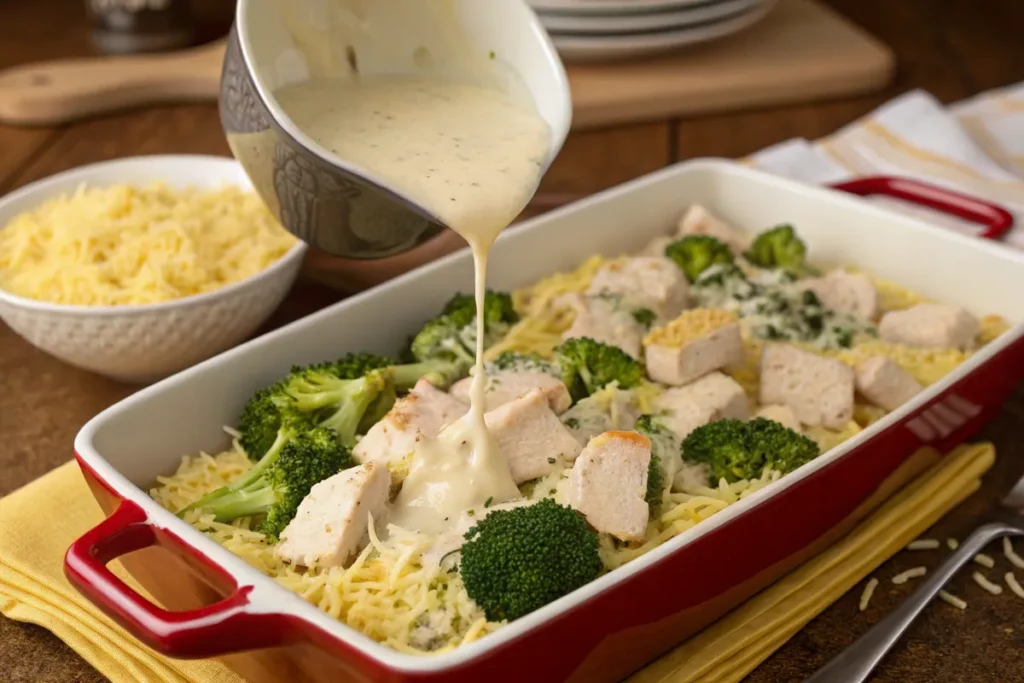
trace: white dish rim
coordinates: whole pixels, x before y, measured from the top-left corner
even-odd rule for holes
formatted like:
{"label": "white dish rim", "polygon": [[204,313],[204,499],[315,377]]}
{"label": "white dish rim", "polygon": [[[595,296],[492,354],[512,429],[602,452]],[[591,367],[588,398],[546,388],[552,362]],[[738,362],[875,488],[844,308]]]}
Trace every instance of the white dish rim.
{"label": "white dish rim", "polygon": [[[239,586],[253,586],[249,613],[284,614],[303,620],[398,673],[435,673],[459,666],[509,644],[538,625],[630,579],[700,537],[715,530],[829,465],[894,426],[1024,336],[1024,322],[1020,322],[902,407],[796,471],[732,505],[639,558],[483,638],[441,655],[426,657],[400,653],[373,640],[307,602],[162,507],[105,460],[92,445],[92,438],[105,422],[139,402],[170,387],[186,383],[213,366],[284,335],[315,325],[320,319],[336,315],[358,302],[409,282],[465,256],[465,250],[459,251],[243,344],[144,389],[98,414],[81,429],[74,442],[75,451],[92,471],[122,499],[134,502],[146,512],[148,522],[173,534],[233,577]],[[687,171],[702,168],[725,174],[735,174],[776,187],[780,191],[827,198],[839,211],[848,208],[889,221],[896,220],[930,240],[950,240],[968,248],[989,252],[994,258],[1014,260],[1024,270],[1024,254],[952,231],[938,229],[917,218],[901,215],[830,188],[810,186],[722,159],[702,158],[678,163],[527,221],[498,238],[504,242],[538,230],[583,208],[614,200],[638,188]]]}

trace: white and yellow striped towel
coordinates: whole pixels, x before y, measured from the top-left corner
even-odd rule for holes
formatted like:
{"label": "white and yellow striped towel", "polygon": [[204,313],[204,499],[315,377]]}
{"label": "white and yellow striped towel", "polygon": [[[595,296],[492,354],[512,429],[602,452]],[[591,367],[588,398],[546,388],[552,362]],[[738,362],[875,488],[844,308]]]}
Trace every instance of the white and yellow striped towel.
{"label": "white and yellow striped towel", "polygon": [[[793,139],[762,150],[748,159],[752,165],[766,171],[814,184],[825,184],[868,175],[894,175],[913,178],[959,191],[1000,205],[1016,215],[1016,227],[1003,241],[1008,245],[1024,249],[1024,83],[982,94],[946,108],[926,92],[913,91],[900,96],[827,138],[813,142],[803,139]],[[873,199],[910,213],[923,213],[931,222],[965,232],[977,230],[976,226],[895,200]]]}

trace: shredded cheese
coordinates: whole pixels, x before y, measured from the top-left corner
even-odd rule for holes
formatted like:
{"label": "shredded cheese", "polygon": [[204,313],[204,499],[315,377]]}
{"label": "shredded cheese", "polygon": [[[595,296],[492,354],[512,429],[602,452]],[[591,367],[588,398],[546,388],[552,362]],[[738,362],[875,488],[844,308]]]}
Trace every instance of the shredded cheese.
{"label": "shredded cheese", "polygon": [[231,186],[215,190],[176,190],[160,183],[141,188],[119,185],[106,188],[79,188],[76,192],[55,198],[14,218],[0,232],[0,288],[23,297],[59,304],[84,306],[148,304],[173,300],[212,291],[255,275],[281,258],[297,241],[277,223],[256,195]]}
{"label": "shredded cheese", "polygon": [[1003,592],[1002,587],[990,581],[983,575],[976,570],[972,575],[973,580],[981,587],[992,595],[999,595]]}
{"label": "shredded cheese", "polygon": [[1004,554],[1008,560],[1016,567],[1020,569],[1024,569],[1024,559],[1015,553],[1012,543],[1009,537],[1003,537],[1003,544]]}
{"label": "shredded cheese", "polygon": [[932,539],[922,539],[911,542],[906,549],[911,551],[918,550],[930,550],[939,548],[939,541]]}
{"label": "shredded cheese", "polygon": [[[370,637],[404,653],[427,654],[447,651],[499,629],[503,623],[489,622],[467,594],[459,575],[432,564],[426,569],[420,559],[434,538],[392,526],[385,540],[372,533],[368,544],[349,568],[298,570],[280,561],[273,553],[273,546],[244,519],[221,525],[209,518],[194,515],[187,520],[263,572],[329,614]],[[612,570],[641,556],[780,478],[781,473],[765,470],[760,478],[732,483],[722,480],[715,485],[687,484],[682,491],[665,487],[659,504],[654,507],[643,540],[623,544],[601,534],[599,553],[605,570]],[[597,270],[612,260],[596,255],[572,272],[553,275],[512,295],[520,319],[506,338],[488,349],[488,360],[509,349],[549,357],[573,321],[574,311],[564,303],[563,295],[585,292]],[[175,476],[161,478],[151,494],[166,507],[175,511],[246,472],[251,464],[236,441],[232,449],[218,455],[203,454],[185,459]],[[824,353],[854,365],[862,356],[887,355],[926,384],[937,380],[969,356],[954,350],[913,350],[872,340],[858,341],[852,349]],[[812,426],[806,432],[825,452],[851,437],[885,414],[883,410],[860,404],[849,424],[837,431]],[[727,370],[755,402],[759,392],[758,364],[762,343],[744,334],[746,362]],[[568,468],[553,472],[522,492],[533,499],[549,497],[565,504]],[[643,413],[648,413],[662,387],[646,382],[632,391],[630,400]],[[926,574],[922,566],[892,577],[895,585]],[[616,407],[613,388],[594,394],[595,405],[607,398],[610,411]],[[879,583],[871,578],[860,599],[865,610]],[[935,549],[941,544],[933,539],[921,539],[910,544],[908,549]],[[943,599],[962,610],[967,606],[963,601],[943,591]],[[404,462],[391,473],[399,480],[410,463]],[[893,286],[887,291],[891,302],[900,299],[899,290]],[[945,544],[954,549],[957,541],[948,538]],[[913,293],[904,293],[904,301],[913,301]]]}
{"label": "shredded cheese", "polygon": [[995,565],[994,559],[990,556],[982,553],[978,553],[980,554],[975,555],[973,559],[974,562],[986,568],[990,569],[994,567]]}
{"label": "shredded cheese", "polygon": [[1017,580],[1015,576],[1012,572],[1007,572],[1004,577],[1006,583],[1013,593],[1019,597],[1024,599],[1024,589]]}
{"label": "shredded cheese", "polygon": [[865,586],[859,602],[859,611],[865,611],[879,583],[878,579],[872,577]]}
{"label": "shredded cheese", "polygon": [[[251,519],[245,518],[226,524],[216,523],[211,515],[196,511],[186,515],[186,520],[256,568],[334,617],[374,639],[402,652],[424,655],[448,651],[491,632],[501,626],[501,622],[490,622],[468,596],[457,572],[447,572],[439,567],[424,568],[420,561],[422,554],[433,542],[434,538],[389,525],[388,541],[382,541],[371,528],[369,544],[348,568],[299,570],[279,559],[267,537],[251,528]],[[251,468],[252,463],[235,440],[231,449],[217,455],[202,454],[185,458],[174,476],[158,478],[157,486],[149,493],[164,507],[176,512],[211,491],[236,479]]]}
{"label": "shredded cheese", "polygon": [[905,571],[897,575],[892,578],[892,583],[898,585],[906,583],[912,579],[922,577],[927,573],[927,568],[920,566]]}
{"label": "shredded cheese", "polygon": [[939,592],[939,597],[944,601],[960,610],[966,609],[967,603],[960,598],[944,590]]}

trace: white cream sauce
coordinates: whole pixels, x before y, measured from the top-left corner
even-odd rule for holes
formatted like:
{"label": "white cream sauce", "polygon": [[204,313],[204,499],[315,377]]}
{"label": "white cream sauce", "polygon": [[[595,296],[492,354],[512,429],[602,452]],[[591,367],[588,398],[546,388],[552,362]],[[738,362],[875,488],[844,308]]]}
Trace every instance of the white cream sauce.
{"label": "white cream sauce", "polygon": [[[477,311],[483,310],[488,254],[497,236],[524,208],[536,190],[550,146],[550,130],[538,114],[495,87],[454,82],[433,76],[319,78],[287,87],[275,93],[278,103],[301,131],[347,164],[358,166],[421,205],[468,241],[474,257]],[[421,440],[392,512],[392,521],[403,527],[437,534],[450,527],[464,510],[490,502],[495,504],[520,497],[520,492],[484,421],[486,374],[483,362],[484,330],[482,317],[478,314],[476,360],[469,413],[442,431],[438,438]]]}

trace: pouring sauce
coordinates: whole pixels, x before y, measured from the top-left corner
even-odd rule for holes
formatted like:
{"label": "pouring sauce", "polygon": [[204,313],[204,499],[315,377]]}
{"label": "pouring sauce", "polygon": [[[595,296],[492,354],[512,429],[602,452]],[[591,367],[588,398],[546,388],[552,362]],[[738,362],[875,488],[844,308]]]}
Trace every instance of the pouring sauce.
{"label": "pouring sauce", "polygon": [[402,527],[433,533],[445,531],[463,510],[491,502],[498,503],[521,497],[506,461],[484,423],[485,390],[483,306],[488,256],[495,239],[526,206],[536,190],[550,146],[550,129],[539,115],[497,88],[419,77],[352,77],[348,78],[317,78],[276,91],[277,102],[298,128],[326,150],[347,163],[360,167],[420,204],[469,242],[473,254],[477,322],[476,360],[469,413],[444,429],[437,439],[421,439],[394,507],[391,520]]}

